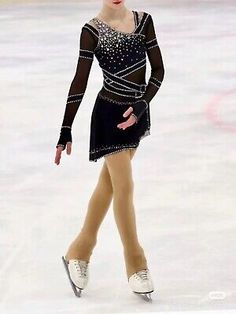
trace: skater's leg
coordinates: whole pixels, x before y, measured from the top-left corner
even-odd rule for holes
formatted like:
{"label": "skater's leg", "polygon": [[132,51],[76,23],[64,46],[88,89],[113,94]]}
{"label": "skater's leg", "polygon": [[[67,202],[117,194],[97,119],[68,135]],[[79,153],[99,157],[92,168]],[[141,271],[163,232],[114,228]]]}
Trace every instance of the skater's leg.
{"label": "skater's leg", "polygon": [[[110,175],[107,168],[106,162],[104,161],[99,177],[98,182],[94,191],[89,201],[86,215],[84,223],[82,228],[79,234],[71,244],[68,249],[66,256],[65,256],[67,260],[75,258],[89,261],[90,257],[95,246],[97,241],[97,236],[98,230],[109,208],[113,195],[113,191],[111,182]],[[133,158],[136,149],[132,149],[131,154],[131,158]]]}
{"label": "skater's leg", "polygon": [[106,165],[104,161],[99,177],[97,184],[88,203],[88,207],[84,223],[79,234],[71,244],[67,252],[66,257],[67,260],[73,258],[78,259],[85,260],[89,261],[92,251],[96,244],[97,240],[97,233],[100,225],[107,212],[111,202],[112,198],[112,187],[109,173]]}
{"label": "skater's leg", "polygon": [[131,157],[131,150],[125,150],[105,157],[113,188],[113,204],[114,216],[123,246],[127,277],[129,278],[132,274],[140,270],[147,268],[147,263],[143,249],[139,242],[137,234],[136,226],[135,211],[133,201],[133,194],[134,184],[132,176]]}

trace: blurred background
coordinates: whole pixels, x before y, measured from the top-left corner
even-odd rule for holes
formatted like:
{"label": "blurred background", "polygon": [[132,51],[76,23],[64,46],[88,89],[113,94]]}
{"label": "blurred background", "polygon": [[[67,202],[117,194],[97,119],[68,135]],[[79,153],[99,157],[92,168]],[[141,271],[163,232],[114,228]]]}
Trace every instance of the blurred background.
{"label": "blurred background", "polygon": [[[91,258],[90,281],[80,299],[75,297],[68,280],[61,258],[81,228],[90,196],[97,182],[103,159],[95,163],[88,161],[90,119],[97,92],[101,89],[103,77],[96,58],[93,63],[86,91],[73,125],[73,144],[71,156],[63,154],[60,166],[53,163],[69,87],[75,72],[79,48],[79,36],[82,25],[99,13],[103,1],[35,1],[0,1],[0,80],[1,147],[0,202],[0,310],[1,314],[16,313],[29,314],[120,313],[196,313],[236,313],[236,256],[235,252],[236,224],[235,206],[236,202],[236,111],[235,107],[236,91],[236,2],[232,0],[171,1],[167,0],[126,1],[125,5],[130,9],[148,12],[152,14],[165,68],[165,76],[162,86],[151,103],[151,135],[142,140],[133,160],[133,167],[136,219],[140,242],[144,248],[155,286],[152,303],[148,303],[132,293],[128,287],[121,243],[111,207],[100,229],[97,245]],[[147,81],[150,75],[150,67],[147,62]]]}

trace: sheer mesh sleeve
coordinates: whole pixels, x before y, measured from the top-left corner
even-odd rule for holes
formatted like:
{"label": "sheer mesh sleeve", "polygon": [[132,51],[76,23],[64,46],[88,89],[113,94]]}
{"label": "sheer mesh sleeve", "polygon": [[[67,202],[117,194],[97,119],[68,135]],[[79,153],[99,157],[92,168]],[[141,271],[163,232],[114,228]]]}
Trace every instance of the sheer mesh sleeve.
{"label": "sheer mesh sleeve", "polygon": [[147,22],[146,39],[146,50],[150,64],[151,68],[151,74],[149,78],[145,93],[143,95],[135,104],[133,113],[135,114],[136,118],[136,123],[137,123],[147,107],[150,102],[156,94],[160,87],[162,83],[164,76],[164,68],[161,51],[157,40],[153,20],[151,15],[149,13],[149,18]]}
{"label": "sheer mesh sleeve", "polygon": [[60,137],[56,147],[62,146],[64,151],[67,142],[72,142],[72,137],[71,132],[72,126],[74,119],[84,95],[87,85],[89,75],[94,58],[94,51],[97,45],[96,39],[89,29],[85,26],[83,26],[81,31],[79,43],[79,56],[76,69],[75,74],[70,86],[68,94],[61,128]]}

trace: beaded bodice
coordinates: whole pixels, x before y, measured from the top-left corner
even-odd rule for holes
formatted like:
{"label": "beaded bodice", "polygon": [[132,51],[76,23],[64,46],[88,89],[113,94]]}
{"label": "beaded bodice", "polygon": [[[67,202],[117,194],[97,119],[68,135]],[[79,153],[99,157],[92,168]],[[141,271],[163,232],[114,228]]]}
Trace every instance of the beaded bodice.
{"label": "beaded bodice", "polygon": [[[111,92],[116,95],[129,97],[139,96],[141,91],[145,91],[146,84],[145,80],[145,76],[141,75],[134,76],[133,72],[137,72],[142,68],[146,68],[145,36],[139,32],[140,24],[135,24],[135,30],[131,33],[127,33],[116,30],[105,23],[95,18],[94,22],[97,28],[99,36],[99,40],[95,51],[95,55],[103,72],[104,81],[103,84],[105,90]],[[132,80],[132,76],[136,78]]]}
{"label": "beaded bodice", "polygon": [[[126,32],[116,29],[110,25],[96,17],[93,18],[83,25],[80,36],[80,45],[78,62],[75,74],[69,90],[62,127],[71,127],[76,113],[84,95],[86,88],[91,66],[95,56],[98,61],[103,73],[103,85],[100,94],[112,100],[119,101],[123,101],[128,98],[132,101],[136,99],[140,99],[144,100],[146,104],[150,102],[157,92],[161,85],[164,75],[164,68],[160,49],[157,40],[152,17],[149,13],[142,11],[132,11],[134,19],[135,27],[132,32]],[[146,72],[146,57],[147,55],[151,66],[151,74],[147,83],[145,78]]]}

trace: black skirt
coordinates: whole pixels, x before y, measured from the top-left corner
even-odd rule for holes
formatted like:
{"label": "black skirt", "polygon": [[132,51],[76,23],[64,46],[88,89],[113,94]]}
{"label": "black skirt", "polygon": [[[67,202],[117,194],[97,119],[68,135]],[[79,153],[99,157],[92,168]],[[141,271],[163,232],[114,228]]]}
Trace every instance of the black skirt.
{"label": "black skirt", "polygon": [[121,102],[119,101],[113,100],[103,95],[99,92],[96,99],[91,116],[90,129],[89,161],[97,162],[99,158],[130,148],[136,148],[139,144],[140,140],[150,134],[150,110],[149,105],[141,117],[138,123],[124,129],[120,129],[116,126],[122,122],[126,121],[128,118],[123,117],[124,112],[133,104],[128,98]]}

